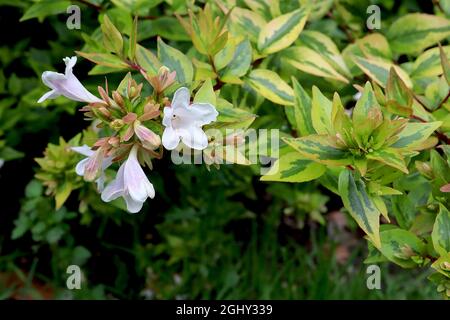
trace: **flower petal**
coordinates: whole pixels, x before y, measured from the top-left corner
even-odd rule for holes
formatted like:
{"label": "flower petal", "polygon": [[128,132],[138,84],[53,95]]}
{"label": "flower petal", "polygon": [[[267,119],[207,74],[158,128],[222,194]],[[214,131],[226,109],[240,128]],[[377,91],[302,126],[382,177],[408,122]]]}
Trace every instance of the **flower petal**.
{"label": "flower petal", "polygon": [[153,186],[148,179],[139,163],[137,159],[137,147],[133,147],[128,158],[125,163],[124,176],[124,184],[126,189],[129,193],[132,198],[137,201],[144,202],[150,195],[154,195],[154,190]]}
{"label": "flower petal", "polygon": [[66,76],[64,74],[51,71],[44,71],[41,77],[44,84],[48,87],[52,89],[55,89],[54,83],[55,83],[66,80]]}
{"label": "flower petal", "polygon": [[135,213],[139,212],[142,208],[144,202],[134,200],[129,194],[125,194],[123,197],[126,203],[127,209],[130,213]]}
{"label": "flower petal", "polygon": [[83,146],[73,147],[69,148],[72,150],[78,153],[88,157],[93,155],[95,152],[90,147],[85,144]]}
{"label": "flower petal", "polygon": [[169,107],[165,107],[164,110],[164,114],[163,118],[162,123],[165,127],[171,127],[171,122],[173,114],[173,108]]}
{"label": "flower petal", "polygon": [[188,109],[191,115],[195,120],[195,125],[200,126],[202,126],[210,123],[216,121],[219,114],[215,107],[212,105],[208,103],[194,103],[188,107]]}
{"label": "flower petal", "polygon": [[73,74],[73,68],[75,65],[77,61],[77,57],[75,56],[71,57],[67,57],[63,59],[66,65],[65,71],[65,75]]}
{"label": "flower petal", "polygon": [[60,94],[55,90],[51,90],[47,92],[42,96],[41,97],[41,98],[36,102],[41,103],[48,99],[54,99],[60,96]]}
{"label": "flower petal", "polygon": [[101,199],[105,202],[109,202],[116,199],[124,194],[124,165],[123,163],[120,167],[115,179],[108,184],[101,194]]}
{"label": "flower petal", "polygon": [[[90,103],[95,102],[103,102],[101,100],[89,92],[81,83],[75,76],[72,71],[73,67],[76,62],[76,56],[71,58],[65,58],[64,61],[66,64],[66,73],[64,74],[59,73],[50,71],[45,71],[42,75],[42,80],[45,85],[51,88],[55,92],[51,95],[45,96],[45,99],[54,98],[60,95],[62,95],[71,100]],[[40,97],[39,101],[44,101],[44,97]]]}
{"label": "flower petal", "polygon": [[198,127],[192,126],[186,129],[184,128],[178,130],[179,134],[180,132],[182,142],[189,147],[193,149],[200,150],[201,150],[205,149],[208,145],[208,139],[206,135],[202,129]]}
{"label": "flower petal", "polygon": [[166,127],[163,133],[162,138],[162,143],[164,147],[168,150],[172,150],[176,148],[180,142],[180,138],[176,131],[171,127]]}
{"label": "flower petal", "polygon": [[75,168],[76,173],[80,176],[84,176],[85,172],[85,168],[89,160],[89,158],[85,158],[78,162]]}
{"label": "flower petal", "polygon": [[97,185],[97,191],[101,193],[104,190],[105,176],[104,174],[101,174],[99,178],[95,181]]}
{"label": "flower petal", "polygon": [[174,109],[181,108],[187,108],[190,102],[190,94],[189,90],[185,87],[181,87],[175,92],[171,103],[171,107]]}

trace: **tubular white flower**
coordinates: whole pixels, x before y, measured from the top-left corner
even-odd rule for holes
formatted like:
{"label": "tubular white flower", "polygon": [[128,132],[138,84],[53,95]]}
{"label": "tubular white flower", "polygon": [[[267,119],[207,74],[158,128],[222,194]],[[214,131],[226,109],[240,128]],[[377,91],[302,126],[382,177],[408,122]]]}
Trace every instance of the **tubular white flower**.
{"label": "tubular white flower", "polygon": [[115,179],[105,188],[101,195],[102,201],[109,202],[122,196],[126,202],[127,210],[131,213],[138,213],[142,208],[143,204],[148,197],[154,198],[155,194],[155,191],[153,186],[148,179],[140,165],[137,159],[137,153],[138,147],[134,146],[131,151],[128,158],[120,167]]}
{"label": "tubular white flower", "polygon": [[[89,162],[95,161],[96,155],[96,151],[93,151],[88,145],[84,145],[79,147],[72,147],[71,149],[76,152],[85,156],[85,158],[78,162],[75,168],[77,175],[84,177],[86,172],[86,167]],[[101,171],[99,176],[96,180],[98,192],[102,192],[104,188],[105,175],[104,172],[112,163],[112,157],[107,157],[102,160],[101,164],[101,168],[99,168]]]}
{"label": "tubular white flower", "polygon": [[38,101],[38,104],[48,99],[54,99],[62,95],[69,99],[76,101],[89,103],[102,102],[101,100],[89,92],[76,77],[73,73],[73,68],[78,58],[75,56],[71,58],[67,57],[62,60],[66,63],[65,74],[49,71],[45,71],[42,75],[42,80],[45,85],[48,86],[51,90],[44,94]]}
{"label": "tubular white flower", "polygon": [[162,139],[162,143],[165,148],[169,150],[175,149],[181,141],[190,148],[198,150],[202,150],[206,148],[208,144],[208,139],[201,127],[212,122],[216,121],[218,114],[216,107],[208,103],[194,103],[190,106],[190,95],[189,91],[185,86],[177,90],[174,95],[171,107],[164,107],[164,115],[162,123],[166,127],[163,133]]}

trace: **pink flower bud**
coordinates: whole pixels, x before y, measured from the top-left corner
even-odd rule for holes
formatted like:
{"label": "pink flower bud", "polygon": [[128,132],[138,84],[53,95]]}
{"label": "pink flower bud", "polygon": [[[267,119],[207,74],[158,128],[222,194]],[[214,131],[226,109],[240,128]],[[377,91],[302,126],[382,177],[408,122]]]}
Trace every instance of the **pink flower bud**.
{"label": "pink flower bud", "polygon": [[151,130],[144,126],[138,121],[135,121],[134,128],[135,133],[138,138],[142,143],[145,148],[153,150],[157,148],[161,145],[161,140],[160,136],[155,133]]}

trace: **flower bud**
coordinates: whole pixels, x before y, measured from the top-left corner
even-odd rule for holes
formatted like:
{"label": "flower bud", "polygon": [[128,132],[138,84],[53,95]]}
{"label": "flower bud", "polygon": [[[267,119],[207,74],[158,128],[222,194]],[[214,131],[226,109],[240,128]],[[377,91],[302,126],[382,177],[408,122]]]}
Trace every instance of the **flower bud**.
{"label": "flower bud", "polygon": [[140,121],[135,121],[134,125],[134,129],[135,133],[138,138],[142,143],[144,147],[153,150],[157,148],[161,145],[161,140],[160,136],[155,133],[151,130],[141,124]]}
{"label": "flower bud", "polygon": [[117,91],[113,91],[112,94],[112,96],[117,105],[119,105],[122,109],[124,106],[124,101],[122,97]]}
{"label": "flower bud", "polygon": [[116,131],[119,131],[124,125],[125,124],[123,120],[121,119],[116,119],[111,122],[110,123],[111,130],[112,129]]}

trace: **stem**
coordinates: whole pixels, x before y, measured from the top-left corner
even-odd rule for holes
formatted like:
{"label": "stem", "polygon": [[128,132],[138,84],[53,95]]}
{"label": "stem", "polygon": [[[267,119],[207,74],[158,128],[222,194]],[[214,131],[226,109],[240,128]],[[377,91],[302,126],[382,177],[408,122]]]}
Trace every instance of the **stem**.
{"label": "stem", "polygon": [[217,83],[214,85],[213,90],[215,91],[221,89],[221,88],[224,84],[219,78],[218,72],[216,67],[214,61],[213,57],[210,55],[208,55],[208,59],[211,66],[212,66],[213,71],[217,76],[217,80],[216,78]]}
{"label": "stem", "polygon": [[414,99],[426,110],[431,113],[431,111],[419,98],[415,95],[414,94]]}

